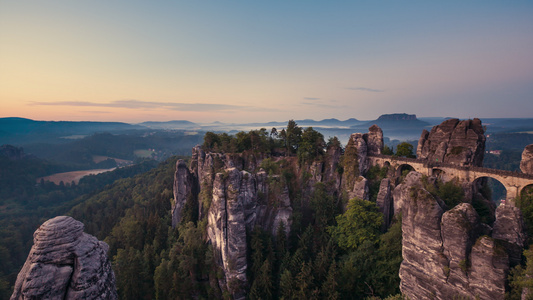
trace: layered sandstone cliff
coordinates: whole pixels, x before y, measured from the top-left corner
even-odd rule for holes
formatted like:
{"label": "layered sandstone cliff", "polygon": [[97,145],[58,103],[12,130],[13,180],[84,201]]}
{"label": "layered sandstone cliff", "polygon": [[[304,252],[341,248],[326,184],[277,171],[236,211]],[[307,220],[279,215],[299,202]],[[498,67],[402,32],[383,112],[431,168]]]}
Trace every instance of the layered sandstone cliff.
{"label": "layered sandstone cliff", "polygon": [[525,238],[522,217],[518,209],[510,206],[500,206],[497,210],[494,228],[480,222],[478,214],[469,203],[462,203],[451,209],[425,189],[421,174],[412,171],[401,184],[396,187],[394,194],[395,207],[402,212],[403,261],[400,268],[401,288],[402,293],[412,299],[451,299],[456,298],[503,299],[505,295],[507,278],[510,267],[517,262],[518,249],[523,249]]}
{"label": "layered sandstone cliff", "polygon": [[84,225],[70,217],[64,216],[59,216],[44,222],[34,234],[34,244],[22,269],[18,275],[11,299],[117,299],[114,273],[107,255],[108,247],[106,243],[97,240],[94,236],[84,233]]}

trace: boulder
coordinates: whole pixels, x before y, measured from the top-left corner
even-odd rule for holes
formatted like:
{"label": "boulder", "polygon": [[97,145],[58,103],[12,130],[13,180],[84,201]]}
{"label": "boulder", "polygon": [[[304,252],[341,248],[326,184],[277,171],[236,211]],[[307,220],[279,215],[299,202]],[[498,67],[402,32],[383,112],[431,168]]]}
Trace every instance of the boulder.
{"label": "boulder", "polygon": [[34,233],[34,244],[22,269],[18,275],[11,299],[117,299],[114,273],[111,268],[111,264],[107,256],[108,245],[92,236],[83,232],[85,226],[80,222],[68,216],[60,216],[49,220],[42,224]]}

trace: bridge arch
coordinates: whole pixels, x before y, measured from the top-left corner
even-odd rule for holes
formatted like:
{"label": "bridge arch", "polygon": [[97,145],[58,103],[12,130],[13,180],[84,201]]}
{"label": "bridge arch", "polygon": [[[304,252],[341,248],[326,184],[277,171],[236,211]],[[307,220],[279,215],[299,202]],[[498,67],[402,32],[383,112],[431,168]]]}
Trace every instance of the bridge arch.
{"label": "bridge arch", "polygon": [[437,177],[437,178],[441,179],[445,178],[446,174],[446,173],[443,169],[437,168],[433,168],[431,171],[431,176]]}
{"label": "bridge arch", "polygon": [[482,176],[477,176],[473,183],[473,193],[478,192],[482,194],[485,198],[493,202],[497,206],[505,202],[514,198],[514,196],[510,195],[509,187],[504,184],[500,179],[495,176],[484,175]]}
{"label": "bridge arch", "polygon": [[[396,175],[399,177],[403,176],[401,175],[407,175],[407,173],[411,171],[415,171],[415,168],[409,164],[407,163],[403,163],[398,166],[396,170]],[[405,171],[405,174],[404,173]]]}

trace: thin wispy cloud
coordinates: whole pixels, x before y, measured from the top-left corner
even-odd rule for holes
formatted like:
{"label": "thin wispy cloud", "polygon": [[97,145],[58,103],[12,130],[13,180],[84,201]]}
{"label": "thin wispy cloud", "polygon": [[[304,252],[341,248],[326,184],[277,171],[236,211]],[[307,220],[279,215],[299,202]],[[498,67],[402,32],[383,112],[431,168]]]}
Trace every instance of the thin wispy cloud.
{"label": "thin wispy cloud", "polygon": [[309,97],[305,97],[302,99],[312,101],[320,100],[320,98]]}
{"label": "thin wispy cloud", "polygon": [[330,100],[325,102],[323,101],[317,101],[318,99],[317,100],[311,101],[305,101],[301,102],[302,105],[311,106],[321,108],[334,108],[338,109],[339,108],[344,108],[348,106],[342,105],[338,105],[334,104],[338,101],[334,100]]}
{"label": "thin wispy cloud", "polygon": [[345,89],[354,90],[362,91],[373,92],[385,92],[385,90],[381,89],[375,89],[363,87],[350,87]]}
{"label": "thin wispy cloud", "polygon": [[234,111],[238,110],[243,111],[276,111],[269,108],[268,109],[248,106],[243,106],[223,104],[205,103],[192,103],[170,102],[143,101],[137,100],[117,100],[105,103],[99,102],[73,101],[40,102],[31,102],[30,105],[55,106],[93,107],[125,108],[128,109],[163,109],[181,111],[195,111],[199,112],[216,111]]}

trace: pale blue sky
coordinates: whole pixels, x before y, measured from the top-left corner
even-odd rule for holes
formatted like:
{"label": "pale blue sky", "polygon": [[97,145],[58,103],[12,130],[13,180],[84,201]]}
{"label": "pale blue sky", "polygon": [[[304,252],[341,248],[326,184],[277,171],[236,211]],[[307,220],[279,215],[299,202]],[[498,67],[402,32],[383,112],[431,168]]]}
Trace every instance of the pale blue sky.
{"label": "pale blue sky", "polygon": [[46,120],[113,120],[130,122],[181,119],[199,122],[221,121],[232,122],[264,121],[311,118],[373,119],[384,113],[403,112],[424,116],[485,117],[533,117],[533,1],[179,1],[0,1],[0,117],[15,116]]}

